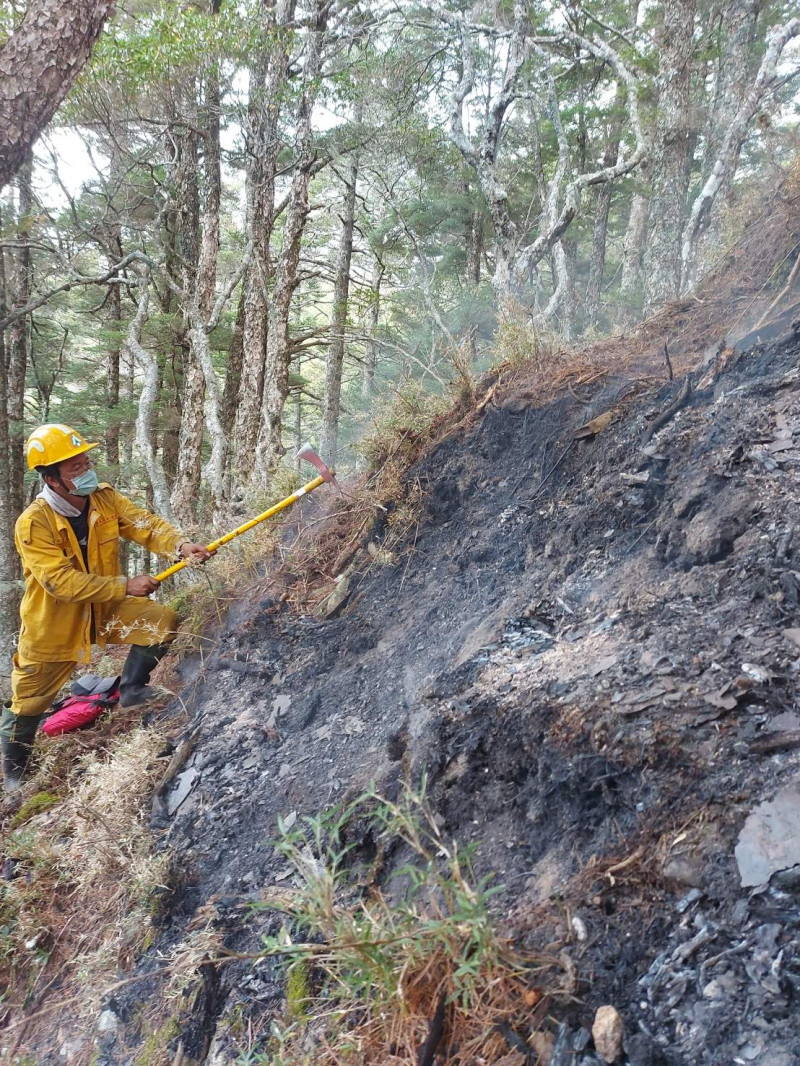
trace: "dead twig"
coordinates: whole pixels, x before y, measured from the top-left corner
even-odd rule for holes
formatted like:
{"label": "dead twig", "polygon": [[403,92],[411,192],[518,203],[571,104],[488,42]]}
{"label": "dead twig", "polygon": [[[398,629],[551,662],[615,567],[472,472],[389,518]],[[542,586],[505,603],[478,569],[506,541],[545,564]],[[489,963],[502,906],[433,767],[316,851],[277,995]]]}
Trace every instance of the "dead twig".
{"label": "dead twig", "polygon": [[687,374],[680,392],[676,399],[662,414],[658,416],[644,432],[640,443],[643,445],[648,443],[656,432],[669,422],[679,410],[683,407],[690,397],[692,390],[691,376]]}
{"label": "dead twig", "polygon": [[574,438],[567,445],[560,456],[551,467],[547,474],[543,477],[534,491],[519,507],[523,510],[529,510],[532,502],[539,494],[545,485],[558,468],[574,446],[576,442]]}
{"label": "dead twig", "polygon": [[674,378],[674,373],[668,349],[668,345],[665,340],[664,347],[664,355],[667,367],[668,375],[668,380],[673,382]]}
{"label": "dead twig", "polygon": [[625,859],[612,865],[605,870],[604,876],[608,878],[613,887],[615,883],[614,874],[618,873],[634,864],[644,855],[644,846],[638,848],[630,855]]}
{"label": "dead twig", "polygon": [[625,550],[624,555],[629,554],[633,549],[644,537],[654,525],[657,519],[653,519],[644,529],[641,533]]}
{"label": "dead twig", "polygon": [[771,303],[759,320],[754,328],[756,330],[762,327],[768,319],[769,316],[789,292],[800,270],[800,253],[799,251],[797,257],[784,287],[775,299]]}
{"label": "dead twig", "polygon": [[445,990],[440,996],[435,1013],[430,1023],[428,1033],[424,1042],[419,1050],[417,1058],[417,1066],[432,1066],[436,1056],[437,1050],[444,1032],[447,1000],[447,994]]}
{"label": "dead twig", "polygon": [[788,732],[752,741],[749,746],[750,753],[758,754],[768,754],[787,749],[800,747],[800,730]]}

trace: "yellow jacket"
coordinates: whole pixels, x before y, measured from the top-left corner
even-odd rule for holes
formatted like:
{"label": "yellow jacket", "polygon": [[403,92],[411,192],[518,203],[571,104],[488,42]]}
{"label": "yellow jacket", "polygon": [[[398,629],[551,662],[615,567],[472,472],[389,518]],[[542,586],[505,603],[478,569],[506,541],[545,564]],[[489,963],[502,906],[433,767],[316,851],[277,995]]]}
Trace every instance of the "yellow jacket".
{"label": "yellow jacket", "polygon": [[118,544],[120,537],[133,541],[157,554],[174,557],[184,537],[169,523],[137,506],[107,484],[102,484],[89,496],[88,572],[76,537],[67,519],[59,515],[42,499],[37,498],[20,516],[15,525],[15,543],[23,564],[25,589],[20,610],[21,620],[18,651],[29,660],[44,662],[66,661],[89,662],[92,637],[100,646],[106,643],[103,633],[104,623],[114,615],[114,604],[125,599],[127,579],[120,572]]}

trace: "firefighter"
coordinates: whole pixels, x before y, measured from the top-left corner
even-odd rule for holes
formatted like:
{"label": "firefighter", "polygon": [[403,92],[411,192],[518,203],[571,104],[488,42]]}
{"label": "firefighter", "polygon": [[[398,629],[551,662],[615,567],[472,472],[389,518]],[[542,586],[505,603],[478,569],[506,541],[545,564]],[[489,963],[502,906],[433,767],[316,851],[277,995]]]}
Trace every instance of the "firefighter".
{"label": "firefighter", "polygon": [[148,598],[160,585],[149,574],[126,578],[119,569],[119,537],[166,557],[191,557],[203,562],[211,555],[204,546],[190,541],[166,521],[136,506],[108,484],[98,482],[89,453],[96,445],[67,425],[45,424],[36,429],[26,441],[27,467],[40,473],[45,487],[15,523],[15,543],[23,565],[25,588],[20,610],[21,625],[12,674],[12,701],[3,709],[0,734],[6,791],[15,791],[22,783],[39,721],[76,666],[89,664],[92,644],[121,643],[131,645],[121,675],[120,704],[125,707],[143,706],[159,694],[148,685],[152,670],[165,654],[175,635],[175,611]]}

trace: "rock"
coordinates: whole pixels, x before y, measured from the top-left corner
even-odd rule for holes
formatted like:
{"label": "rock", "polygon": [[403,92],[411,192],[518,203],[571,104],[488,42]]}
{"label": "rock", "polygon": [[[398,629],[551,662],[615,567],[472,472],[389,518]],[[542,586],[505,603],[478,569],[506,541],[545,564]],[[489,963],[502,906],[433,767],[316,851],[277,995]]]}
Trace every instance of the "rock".
{"label": "rock", "polygon": [[754,809],[747,818],[735,849],[735,854],[743,887],[751,887],[766,884],[773,874],[800,864],[800,784],[795,783],[779,791],[774,800],[763,803]]}
{"label": "rock", "polygon": [[550,1066],[572,1066],[575,1060],[572,1044],[572,1034],[569,1026],[565,1023],[561,1023],[558,1028],[554,1045],[551,1053]]}
{"label": "rock", "polygon": [[758,1061],[758,1066],[798,1066],[798,1055],[790,1051],[773,1049],[767,1049],[761,1056]]}
{"label": "rock", "polygon": [[733,997],[738,991],[740,987],[740,982],[733,971],[729,971],[710,980],[702,989],[702,994],[704,998],[712,1000],[724,1000],[731,1002]]}
{"label": "rock", "polygon": [[680,899],[676,905],[676,909],[679,914],[685,913],[693,903],[704,897],[704,894],[699,888],[692,888],[687,894]]}
{"label": "rock", "polygon": [[552,1033],[546,1032],[537,1032],[532,1035],[528,1042],[531,1048],[535,1053],[537,1057],[537,1066],[550,1066],[555,1042],[555,1038]]}
{"label": "rock", "polygon": [[184,802],[191,792],[199,776],[198,772],[193,765],[189,765],[184,771],[177,776],[174,789],[169,793],[167,800],[167,811],[170,816],[174,815],[175,813]]}
{"label": "rock", "polygon": [[9,858],[5,858],[2,864],[2,868],[0,871],[0,876],[3,880],[10,881],[19,876],[17,859]]}
{"label": "rock", "polygon": [[100,1014],[98,1019],[97,1028],[99,1032],[104,1033],[115,1032],[119,1024],[119,1019],[115,1013],[111,1010],[105,1009]]}
{"label": "rock", "polygon": [[608,1063],[616,1062],[620,1056],[622,1049],[624,1027],[622,1018],[616,1008],[610,1005],[604,1005],[597,1009],[592,1027],[592,1035],[596,1050],[604,1061]]}
{"label": "rock", "polygon": [[750,493],[736,488],[731,488],[726,491],[718,492],[713,496],[713,505],[697,514],[689,521],[686,533],[686,547],[697,563],[710,563],[724,557],[731,549],[735,540],[745,532],[754,510],[755,502]]}
{"label": "rock", "polygon": [[630,1066],[664,1066],[666,1061],[660,1048],[646,1033],[638,1033],[624,1038],[624,1047]]}
{"label": "rock", "polygon": [[66,1064],[66,1066],[75,1066],[85,1047],[85,1042],[83,1038],[78,1037],[66,1040],[60,1045],[59,1052],[59,1056]]}
{"label": "rock", "polygon": [[664,865],[663,870],[664,877],[680,884],[699,889],[703,884],[703,876],[705,863],[701,856],[697,855],[684,854],[671,856]]}
{"label": "rock", "polygon": [[777,888],[783,891],[793,893],[800,891],[800,864],[774,874],[772,884]]}
{"label": "rock", "polygon": [[581,1052],[586,1049],[591,1039],[591,1034],[589,1030],[581,1026],[573,1036],[572,1045],[574,1051]]}

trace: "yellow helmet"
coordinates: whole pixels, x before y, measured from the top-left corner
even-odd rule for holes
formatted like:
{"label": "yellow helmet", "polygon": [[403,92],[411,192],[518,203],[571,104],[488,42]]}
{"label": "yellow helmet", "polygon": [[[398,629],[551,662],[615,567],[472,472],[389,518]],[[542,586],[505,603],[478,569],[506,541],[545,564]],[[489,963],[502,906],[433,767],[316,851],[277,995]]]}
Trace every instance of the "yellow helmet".
{"label": "yellow helmet", "polygon": [[31,433],[26,442],[26,452],[28,468],[33,471],[36,467],[59,463],[97,447],[97,443],[90,443],[78,432],[65,424],[45,424],[40,426]]}

